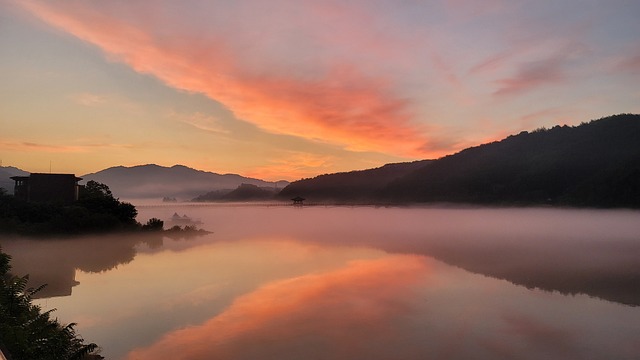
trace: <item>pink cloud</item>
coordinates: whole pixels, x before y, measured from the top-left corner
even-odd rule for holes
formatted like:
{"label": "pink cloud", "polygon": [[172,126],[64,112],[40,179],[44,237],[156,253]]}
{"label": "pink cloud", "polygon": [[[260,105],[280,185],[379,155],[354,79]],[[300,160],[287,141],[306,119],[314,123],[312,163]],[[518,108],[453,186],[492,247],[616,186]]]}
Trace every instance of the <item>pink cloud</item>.
{"label": "pink cloud", "polygon": [[410,296],[413,286],[428,273],[427,265],[421,257],[397,255],[375,260],[356,261],[344,268],[327,273],[310,275],[274,282],[238,299],[225,311],[201,325],[179,330],[169,333],[152,345],[132,351],[127,358],[140,360],[166,358],[187,360],[208,358],[223,359],[242,359],[247,358],[278,359],[299,351],[300,358],[321,354],[323,358],[340,359],[351,359],[357,356],[375,359],[394,358],[396,346],[404,343],[396,329],[398,317],[412,310]]}
{"label": "pink cloud", "polygon": [[615,69],[628,73],[633,73],[640,74],[640,54],[636,54],[627,57],[619,61]]}
{"label": "pink cloud", "polygon": [[[234,24],[232,13],[220,24],[206,25],[189,23],[189,18],[171,18],[175,23],[167,30],[162,19],[168,15],[144,5],[131,6],[123,17],[116,4],[77,2],[54,5],[48,2],[28,1],[19,4],[44,21],[100,48],[112,59],[126,63],[138,72],[151,74],[177,89],[202,93],[224,104],[240,118],[253,123],[267,131],[286,134],[338,144],[357,151],[379,151],[405,156],[424,156],[426,139],[423,128],[415,124],[409,101],[395,93],[395,84],[389,77],[371,74],[367,69],[370,63],[356,63],[365,56],[352,58],[326,54],[326,48],[340,41],[343,51],[352,40],[368,55],[391,53],[386,43],[364,34],[357,24],[368,19],[364,14],[353,26],[336,15],[336,29],[328,28],[312,16],[304,16],[310,24],[303,24],[301,19],[292,19],[291,29],[269,24],[263,28],[266,35],[261,36],[261,25],[268,17],[256,17],[257,23],[243,24],[241,18]],[[301,34],[290,45],[311,43],[301,55],[288,47],[282,36],[295,36],[297,31]],[[251,9],[238,4],[235,10],[241,14]],[[324,13],[340,14],[329,6],[323,6]],[[282,14],[268,21],[277,23]],[[302,64],[300,68],[291,66],[291,62]],[[294,11],[303,11],[301,7],[292,6]],[[201,11],[215,11],[210,6]],[[271,42],[269,47],[260,44]]]}
{"label": "pink cloud", "polygon": [[502,79],[495,81],[500,87],[493,93],[496,95],[514,95],[524,93],[546,85],[562,83],[567,77],[563,67],[563,63],[560,59],[554,58],[545,60],[526,63],[520,66],[515,75],[511,77]]}

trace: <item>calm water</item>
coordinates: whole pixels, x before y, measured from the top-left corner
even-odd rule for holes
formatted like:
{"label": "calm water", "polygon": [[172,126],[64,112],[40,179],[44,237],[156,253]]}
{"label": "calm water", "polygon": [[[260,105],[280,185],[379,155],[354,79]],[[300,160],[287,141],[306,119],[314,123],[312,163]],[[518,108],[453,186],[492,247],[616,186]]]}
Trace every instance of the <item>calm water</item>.
{"label": "calm water", "polygon": [[49,283],[38,302],[45,309],[57,308],[56,315],[64,322],[77,322],[80,334],[103,347],[103,355],[110,359],[562,359],[639,359],[640,351],[640,212],[533,209],[427,209],[339,207],[168,206],[140,208],[139,221],[154,217],[168,219],[175,212],[200,219],[212,234],[186,239],[163,237],[96,237],[50,240],[2,239],[2,249],[14,256],[14,273],[30,273],[34,283]]}

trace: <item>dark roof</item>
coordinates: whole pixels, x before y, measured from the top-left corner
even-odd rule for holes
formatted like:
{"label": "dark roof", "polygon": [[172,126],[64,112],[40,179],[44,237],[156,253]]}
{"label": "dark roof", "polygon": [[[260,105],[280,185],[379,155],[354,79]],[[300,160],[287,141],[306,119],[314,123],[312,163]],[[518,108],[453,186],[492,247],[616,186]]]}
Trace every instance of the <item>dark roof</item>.
{"label": "dark roof", "polygon": [[298,196],[297,197],[290,199],[293,201],[303,201],[307,199]]}
{"label": "dark roof", "polygon": [[10,178],[17,181],[20,180],[27,180],[33,177],[45,178],[47,177],[51,178],[54,177],[60,178],[65,177],[72,177],[76,180],[74,181],[79,181],[83,179],[74,175],[76,174],[61,174],[41,173],[32,173],[28,176],[14,176]]}

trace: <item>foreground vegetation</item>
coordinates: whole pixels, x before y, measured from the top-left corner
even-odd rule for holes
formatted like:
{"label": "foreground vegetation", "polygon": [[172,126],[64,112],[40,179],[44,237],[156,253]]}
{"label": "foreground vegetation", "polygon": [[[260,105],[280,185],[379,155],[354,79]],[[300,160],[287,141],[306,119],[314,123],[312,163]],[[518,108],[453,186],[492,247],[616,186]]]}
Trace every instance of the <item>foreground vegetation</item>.
{"label": "foreground vegetation", "polygon": [[33,289],[27,288],[28,276],[18,277],[10,275],[10,256],[0,251],[0,348],[13,360],[52,360],[65,359],[74,360],[103,359],[96,353],[98,346],[93,343],[86,344],[82,338],[76,333],[74,323],[63,325],[56,319],[52,319],[50,315],[54,310],[42,312],[40,307],[32,304],[32,296],[41,288]]}

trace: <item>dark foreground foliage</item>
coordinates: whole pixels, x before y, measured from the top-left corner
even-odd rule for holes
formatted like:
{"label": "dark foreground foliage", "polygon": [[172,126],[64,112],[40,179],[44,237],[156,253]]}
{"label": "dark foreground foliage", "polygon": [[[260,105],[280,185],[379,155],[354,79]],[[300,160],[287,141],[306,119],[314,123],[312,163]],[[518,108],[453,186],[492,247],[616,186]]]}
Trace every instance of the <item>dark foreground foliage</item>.
{"label": "dark foreground foliage", "polygon": [[32,304],[32,296],[40,289],[33,289],[27,288],[28,276],[18,277],[9,275],[10,265],[10,256],[0,251],[0,343],[3,349],[12,360],[42,360],[75,359],[82,360],[103,358],[94,353],[99,349],[95,343],[85,344],[84,340],[74,330],[75,323],[64,325],[49,316],[54,310],[42,312],[40,307]]}

